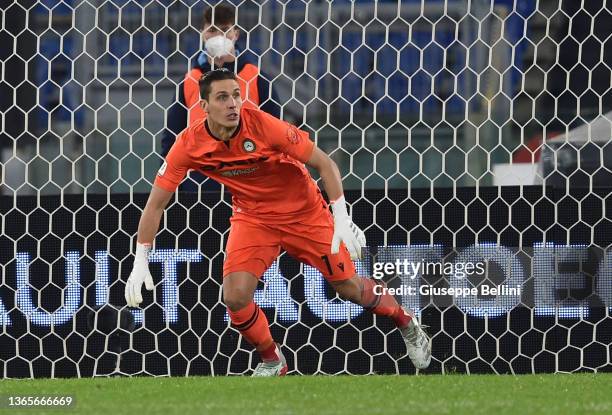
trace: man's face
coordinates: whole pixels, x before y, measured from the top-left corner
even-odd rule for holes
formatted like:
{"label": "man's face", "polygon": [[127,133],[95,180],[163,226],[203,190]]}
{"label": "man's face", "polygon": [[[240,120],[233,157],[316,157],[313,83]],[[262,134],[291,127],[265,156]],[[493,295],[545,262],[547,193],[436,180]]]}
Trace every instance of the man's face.
{"label": "man's face", "polygon": [[209,24],[205,25],[202,34],[204,42],[213,37],[221,35],[225,36],[229,39],[235,42],[238,38],[239,32],[237,28],[233,22],[226,23],[221,23]]}
{"label": "man's face", "polygon": [[225,128],[238,127],[240,119],[240,111],[242,104],[239,85],[235,80],[230,79],[211,82],[211,89],[208,100],[202,100],[202,107],[207,113],[207,118],[214,123],[218,124]]}

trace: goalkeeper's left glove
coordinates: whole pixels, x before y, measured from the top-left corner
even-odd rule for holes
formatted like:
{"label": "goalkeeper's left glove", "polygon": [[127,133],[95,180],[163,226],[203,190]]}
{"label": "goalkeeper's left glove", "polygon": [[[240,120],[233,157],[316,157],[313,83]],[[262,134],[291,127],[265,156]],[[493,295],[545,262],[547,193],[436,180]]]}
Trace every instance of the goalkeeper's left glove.
{"label": "goalkeeper's left glove", "polygon": [[339,251],[340,243],[343,241],[348,250],[352,260],[361,259],[362,255],[362,249],[366,244],[366,239],[363,231],[356,226],[353,222],[347,211],[346,202],[344,196],[331,203],[334,220],[334,231],[331,249],[331,254],[337,254]]}

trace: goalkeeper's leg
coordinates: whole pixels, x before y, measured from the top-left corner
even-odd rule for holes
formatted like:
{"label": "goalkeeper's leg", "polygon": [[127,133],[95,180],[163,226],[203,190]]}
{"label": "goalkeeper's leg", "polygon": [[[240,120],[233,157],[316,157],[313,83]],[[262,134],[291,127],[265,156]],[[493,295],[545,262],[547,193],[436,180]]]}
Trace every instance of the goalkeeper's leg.
{"label": "goalkeeper's leg", "polygon": [[288,369],[286,361],[279,347],[273,340],[266,315],[253,301],[253,297],[258,281],[254,274],[247,272],[235,272],[225,275],[223,282],[223,295],[233,327],[238,330],[245,339],[255,347],[262,360],[255,370],[253,376],[284,376]]}
{"label": "goalkeeper's leg", "polygon": [[341,297],[364,307],[375,314],[391,318],[400,330],[405,341],[408,354],[416,368],[422,369],[428,367],[431,357],[431,345],[428,337],[410,311],[400,306],[394,297],[385,292],[377,294],[374,288],[378,285],[373,279],[357,277],[355,266],[345,245],[341,244],[339,253],[331,255],[331,243],[334,231],[333,219],[328,210],[322,214],[318,211],[311,217],[305,217],[300,223],[283,225],[281,242],[284,249],[292,256],[307,264],[316,268],[322,273],[324,277],[335,289]]}
{"label": "goalkeeper's leg", "polygon": [[418,322],[413,313],[399,305],[395,297],[380,289],[376,290],[378,283],[372,279],[355,276],[349,279],[340,281],[330,281],[330,283],[342,298],[360,305],[375,314],[391,318],[399,329],[405,342],[408,354],[415,367],[419,369],[424,369],[428,367],[431,359],[431,343],[429,338]]}
{"label": "goalkeeper's leg", "polygon": [[408,326],[412,319],[412,315],[405,312],[394,297],[385,292],[381,294],[376,294],[375,289],[377,282],[371,279],[356,276],[352,278],[342,281],[329,281],[341,298],[351,301],[362,306],[374,314],[391,318],[399,329],[403,328]]}
{"label": "goalkeeper's leg", "polygon": [[253,300],[258,280],[276,259],[280,250],[280,240],[278,234],[265,225],[246,220],[239,215],[233,214],[231,221],[231,229],[226,248],[226,255],[223,272],[223,297],[233,327],[238,330],[247,341],[255,347],[262,360],[255,370],[254,376],[283,376],[287,371],[287,365],[280,349],[274,342],[271,335],[268,321],[263,311],[257,306]]}

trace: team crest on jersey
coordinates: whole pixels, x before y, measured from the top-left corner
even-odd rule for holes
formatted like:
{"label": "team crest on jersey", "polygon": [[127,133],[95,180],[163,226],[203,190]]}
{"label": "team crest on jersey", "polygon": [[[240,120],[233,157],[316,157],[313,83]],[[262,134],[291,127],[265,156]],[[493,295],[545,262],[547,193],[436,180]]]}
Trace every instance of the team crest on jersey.
{"label": "team crest on jersey", "polygon": [[244,140],[242,145],[244,150],[247,152],[251,152],[255,151],[256,147],[255,143],[250,139],[248,139],[248,138]]}

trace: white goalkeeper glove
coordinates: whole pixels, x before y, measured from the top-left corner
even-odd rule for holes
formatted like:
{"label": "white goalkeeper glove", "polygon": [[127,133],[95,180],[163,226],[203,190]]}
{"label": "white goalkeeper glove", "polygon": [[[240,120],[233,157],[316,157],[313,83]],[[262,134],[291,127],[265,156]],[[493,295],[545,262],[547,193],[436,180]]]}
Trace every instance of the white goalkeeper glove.
{"label": "white goalkeeper glove", "polygon": [[344,196],[331,203],[334,220],[334,231],[331,249],[331,254],[337,254],[339,251],[340,243],[343,241],[348,250],[352,260],[361,259],[362,255],[362,249],[366,244],[366,239],[363,231],[356,226],[353,222],[347,211],[346,202]]}
{"label": "white goalkeeper glove", "polygon": [[125,298],[128,306],[133,307],[137,307],[143,301],[141,291],[143,283],[144,282],[146,289],[150,291],[154,289],[154,283],[148,265],[148,259],[151,248],[151,244],[145,244],[137,243],[135,258],[132,271],[125,287]]}

